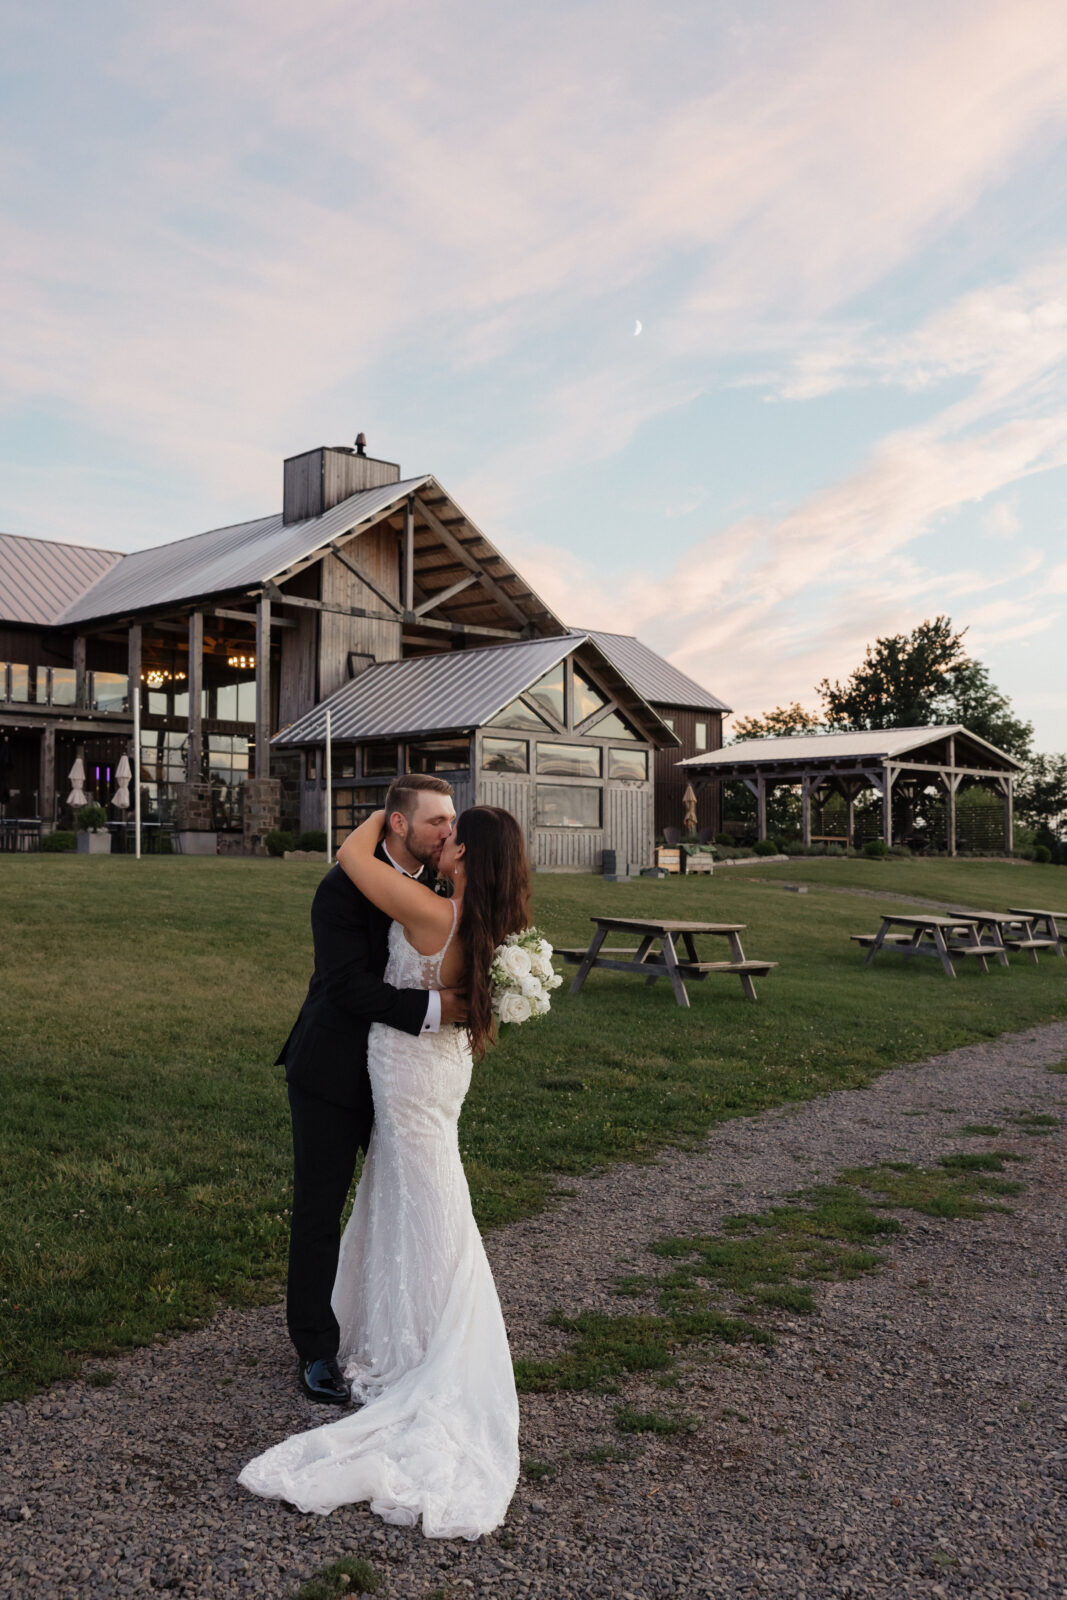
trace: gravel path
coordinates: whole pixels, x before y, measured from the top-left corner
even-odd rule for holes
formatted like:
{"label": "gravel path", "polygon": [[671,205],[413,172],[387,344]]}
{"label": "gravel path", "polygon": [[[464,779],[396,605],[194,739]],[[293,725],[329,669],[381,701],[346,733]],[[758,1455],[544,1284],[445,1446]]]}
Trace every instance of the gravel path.
{"label": "gravel path", "polygon": [[[903,1212],[904,1233],[890,1240],[883,1274],[817,1290],[817,1316],[780,1320],[773,1349],[719,1347],[684,1358],[678,1392],[627,1381],[625,1399],[640,1409],[682,1409],[697,1425],[680,1439],[620,1436],[612,1421],[618,1398],[581,1395],[523,1397],[522,1457],[554,1466],[554,1475],[522,1481],[504,1529],[475,1545],[424,1540],[416,1530],[388,1530],[362,1506],[316,1520],[246,1496],[234,1483],[241,1464],[266,1444],[321,1418],[297,1393],[279,1308],[222,1314],[209,1327],[106,1364],[116,1380],[106,1389],[71,1383],[0,1412],[0,1600],[109,1596],[288,1597],[313,1571],[342,1555],[364,1555],[383,1576],[381,1594],[401,1600],[478,1595],[543,1600],[645,1597],[985,1597],[1067,1596],[1067,1398],[1064,1275],[1067,1270],[1067,1078],[1044,1069],[1067,1058],[1067,1021],[971,1047],[884,1075],[872,1086],[718,1127],[699,1150],[577,1181],[551,1211],[498,1232],[487,1241],[516,1355],[547,1355],[561,1345],[543,1320],[550,1309],[633,1311],[611,1291],[620,1273],[655,1269],[646,1245],[664,1234],[715,1229],[723,1218],[852,1165],[888,1159],[930,1163],[951,1149],[1013,1148],[1028,1158],[1014,1214],[942,1222]],[[1046,1137],[1028,1136],[1006,1119],[1030,1111],[1062,1120]],[[993,1142],[959,1137],[961,1124],[990,1122],[1007,1130]],[[600,1446],[631,1448],[633,1457],[597,1466],[579,1458]]]}

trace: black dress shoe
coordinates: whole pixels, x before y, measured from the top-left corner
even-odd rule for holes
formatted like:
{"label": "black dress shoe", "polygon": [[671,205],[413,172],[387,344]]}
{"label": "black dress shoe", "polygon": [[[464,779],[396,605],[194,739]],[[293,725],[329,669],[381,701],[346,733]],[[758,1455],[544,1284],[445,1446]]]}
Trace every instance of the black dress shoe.
{"label": "black dress shoe", "polygon": [[330,1404],[346,1405],[350,1397],[348,1387],[336,1359],[320,1359],[302,1363],[300,1375],[302,1388],[307,1396],[314,1401]]}

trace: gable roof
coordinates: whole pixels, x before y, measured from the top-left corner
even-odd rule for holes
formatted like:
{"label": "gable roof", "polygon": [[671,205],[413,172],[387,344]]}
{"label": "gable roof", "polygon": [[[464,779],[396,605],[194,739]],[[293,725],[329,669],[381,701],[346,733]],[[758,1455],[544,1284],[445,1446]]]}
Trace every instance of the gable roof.
{"label": "gable roof", "polygon": [[657,746],[677,745],[678,740],[632,686],[622,678],[589,635],[571,633],[564,636],[411,657],[371,666],[278,734],[271,741],[280,746],[322,745],[325,741],[325,713],[331,711],[331,740],[346,743],[371,739],[423,737],[484,727],[494,716],[576,650],[589,653],[625,710],[644,728],[646,737]]}
{"label": "gable roof", "polygon": [[[731,767],[780,768],[795,764],[831,763],[860,763],[870,768],[885,760],[901,760],[912,754],[921,758],[923,751],[953,735],[993,758],[1005,768],[1022,770],[1023,764],[961,725],[930,725],[925,727],[832,732],[751,739],[690,758],[677,764],[682,767],[719,769]],[[968,766],[957,754],[956,767]]]}
{"label": "gable roof", "polygon": [[588,635],[650,704],[667,707],[728,712],[732,709],[634,636],[589,630]]}
{"label": "gable roof", "polygon": [[46,626],[54,624],[62,611],[104,574],[122,560],[122,553],[94,547],[0,533],[0,621]]}
{"label": "gable roof", "polygon": [[[217,529],[126,556],[56,617],[63,626],[75,626],[130,614],[186,606],[284,581],[331,545],[398,514],[412,498],[415,511],[414,579],[420,607],[474,631],[479,627],[531,630],[540,634],[565,635],[565,626],[431,475],[424,475],[353,493],[323,514],[286,524],[281,513]],[[434,606],[434,595],[446,596]]]}

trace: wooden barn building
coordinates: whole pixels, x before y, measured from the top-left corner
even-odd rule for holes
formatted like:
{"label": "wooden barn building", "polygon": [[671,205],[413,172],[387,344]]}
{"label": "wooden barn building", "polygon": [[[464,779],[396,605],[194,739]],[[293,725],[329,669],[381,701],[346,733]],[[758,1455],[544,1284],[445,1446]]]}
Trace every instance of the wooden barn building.
{"label": "wooden barn building", "polygon": [[[320,448],[285,461],[282,512],[131,554],[0,534],[0,807],[8,840],[70,824],[68,771],[78,755],[84,760],[86,794],[108,805],[120,756],[133,746],[131,683],[141,685],[141,794],[148,827],[168,830],[186,852],[259,853],[268,831],[322,827],[326,813],[322,751],[327,706],[331,712],[333,755],[331,814],[339,835],[378,801],[392,776],[403,770],[441,771],[455,784],[458,807],[476,801],[506,805],[523,821],[535,867],[596,871],[604,850],[647,863],[656,831],[681,821],[680,758],[720,746],[723,704],[629,636],[571,630],[552,612],[432,475],[402,479],[398,465],[366,456],[361,436],[355,448]],[[701,822],[718,824],[710,795]]]}

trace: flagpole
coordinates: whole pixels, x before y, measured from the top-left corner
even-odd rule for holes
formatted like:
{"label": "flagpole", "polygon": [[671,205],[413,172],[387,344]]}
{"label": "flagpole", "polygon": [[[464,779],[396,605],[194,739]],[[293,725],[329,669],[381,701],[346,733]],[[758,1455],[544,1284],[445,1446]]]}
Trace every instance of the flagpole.
{"label": "flagpole", "polygon": [[327,862],[332,864],[333,858],[332,811],[332,744],[331,711],[327,709],[325,715],[325,818],[327,849]]}
{"label": "flagpole", "polygon": [[135,823],[135,858],[139,860],[141,856],[141,786],[140,781],[141,759],[140,712],[140,681],[130,684],[133,698],[134,754],[134,801]]}

